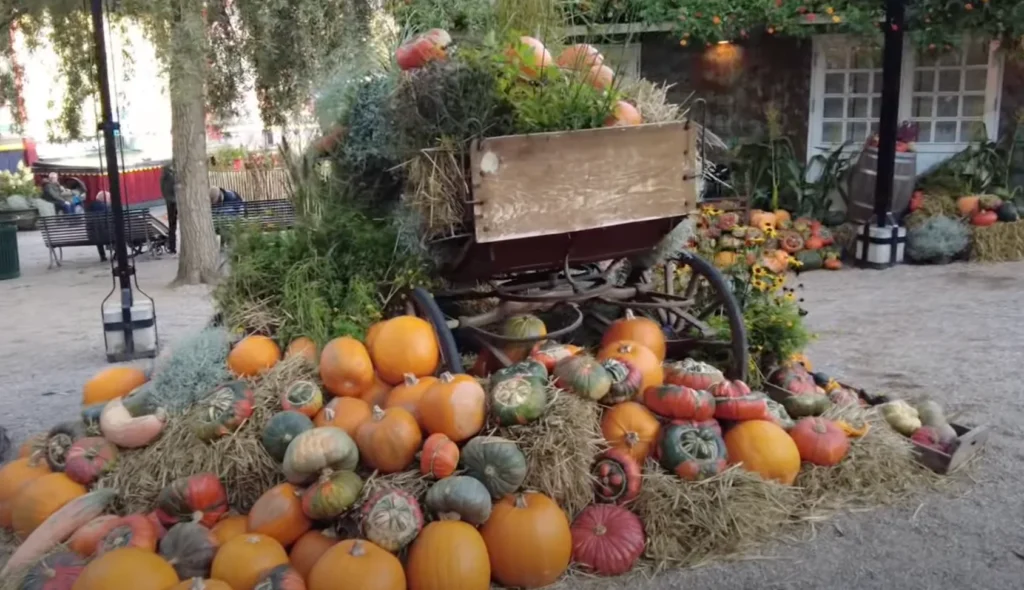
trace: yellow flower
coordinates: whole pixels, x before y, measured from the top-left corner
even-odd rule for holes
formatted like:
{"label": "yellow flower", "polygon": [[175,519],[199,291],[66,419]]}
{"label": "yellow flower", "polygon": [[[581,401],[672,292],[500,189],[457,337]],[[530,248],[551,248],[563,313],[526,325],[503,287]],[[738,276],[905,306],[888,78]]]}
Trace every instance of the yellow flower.
{"label": "yellow flower", "polygon": [[836,15],[832,17],[832,22],[835,23],[839,23],[842,21],[841,17],[840,17]]}
{"label": "yellow flower", "polygon": [[790,266],[794,268],[799,268],[803,266],[803,262],[795,258],[790,258],[789,261]]}
{"label": "yellow flower", "polygon": [[773,239],[777,237],[777,232],[774,227],[767,227],[765,231],[765,233],[764,231],[766,237],[771,238]]}
{"label": "yellow flower", "polygon": [[754,265],[752,268],[752,274],[756,277],[764,276],[768,272],[763,266],[759,265]]}
{"label": "yellow flower", "polygon": [[826,13],[830,15],[834,14],[834,8],[830,6],[826,8]]}
{"label": "yellow flower", "polygon": [[787,293],[782,297],[788,302],[793,302],[797,299],[795,294],[790,292],[791,293]]}

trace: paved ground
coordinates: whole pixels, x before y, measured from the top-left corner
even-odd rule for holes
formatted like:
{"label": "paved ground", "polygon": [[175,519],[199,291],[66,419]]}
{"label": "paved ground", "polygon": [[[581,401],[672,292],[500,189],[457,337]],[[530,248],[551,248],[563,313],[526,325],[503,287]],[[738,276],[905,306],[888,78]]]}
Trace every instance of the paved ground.
{"label": "paved ground", "polygon": [[[1024,507],[1020,493],[1024,479],[1018,465],[1024,454],[1024,402],[1020,395],[1024,372],[1024,263],[987,266],[905,267],[887,271],[816,272],[803,277],[809,322],[820,336],[809,352],[818,367],[866,388],[908,395],[929,394],[948,406],[965,423],[988,423],[994,428],[986,459],[977,471],[978,483],[963,497],[930,496],[909,505],[841,517],[821,527],[815,543],[774,548],[774,559],[749,561],[661,575],[650,581],[630,581],[629,588],[640,590],[735,588],[839,589],[932,589],[964,587],[999,590],[1024,587],[1024,547]],[[94,249],[68,249],[63,269],[47,271],[46,253],[38,232],[19,235],[23,277],[0,283],[0,373],[5,379],[0,395],[0,421],[16,441],[78,412],[81,382],[105,364],[99,305],[111,288],[109,267],[99,263]],[[205,288],[168,289],[176,269],[176,259],[143,259],[138,264],[139,283],[156,300],[161,339],[168,342],[203,325],[212,311]],[[621,588],[623,583],[580,583],[580,588]]]}

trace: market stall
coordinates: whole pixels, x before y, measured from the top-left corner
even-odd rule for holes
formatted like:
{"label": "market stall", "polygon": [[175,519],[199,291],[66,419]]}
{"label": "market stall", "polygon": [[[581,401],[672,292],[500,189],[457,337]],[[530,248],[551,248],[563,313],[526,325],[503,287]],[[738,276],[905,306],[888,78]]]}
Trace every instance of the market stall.
{"label": "market stall", "polygon": [[[89,195],[93,196],[99,192],[110,190],[104,165],[98,157],[74,157],[72,158],[46,159],[38,160],[32,167],[38,182],[42,183],[51,172],[56,172],[64,186],[77,185],[79,180]],[[121,193],[125,203],[129,205],[158,201],[162,198],[159,183],[162,167],[167,161],[154,160],[134,154],[125,153],[124,167],[121,171]]]}

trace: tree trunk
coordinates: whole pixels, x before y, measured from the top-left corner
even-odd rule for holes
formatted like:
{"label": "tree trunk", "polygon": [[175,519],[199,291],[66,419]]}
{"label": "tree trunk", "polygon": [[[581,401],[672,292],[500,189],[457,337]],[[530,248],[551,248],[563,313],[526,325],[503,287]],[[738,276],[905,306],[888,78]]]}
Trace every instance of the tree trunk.
{"label": "tree trunk", "polygon": [[213,283],[218,277],[218,245],[212,221],[206,149],[205,37],[205,25],[201,13],[192,1],[185,0],[179,18],[174,27],[169,55],[169,84],[172,115],[172,140],[181,242],[179,252],[179,267],[175,284]]}

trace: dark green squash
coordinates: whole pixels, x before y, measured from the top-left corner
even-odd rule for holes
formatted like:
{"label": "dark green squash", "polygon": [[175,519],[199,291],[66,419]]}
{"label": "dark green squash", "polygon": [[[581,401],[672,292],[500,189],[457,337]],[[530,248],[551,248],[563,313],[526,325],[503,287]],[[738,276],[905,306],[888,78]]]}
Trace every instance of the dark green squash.
{"label": "dark green squash", "polygon": [[100,417],[107,402],[103,402],[84,407],[81,412],[81,419],[88,432],[98,435],[99,431],[99,423]]}
{"label": "dark green squash", "polygon": [[529,376],[544,380],[548,380],[548,372],[545,366],[541,362],[531,359],[526,359],[494,372],[491,377],[492,383],[505,379],[520,375]]}
{"label": "dark green squash", "polygon": [[1017,208],[1011,201],[1005,201],[997,210],[998,220],[1004,222],[1012,222],[1020,220],[1020,216]]}
{"label": "dark green squash", "polygon": [[659,443],[660,459],[662,466],[682,479],[689,481],[695,481],[713,477],[727,468],[726,458],[727,452],[723,438],[711,428],[705,428],[671,423],[663,432]]}
{"label": "dark green squash", "polygon": [[641,392],[643,381],[643,374],[635,364],[623,359],[610,358],[600,363],[610,376],[611,384],[608,393],[600,400],[604,403],[614,404],[635,399]]}
{"label": "dark green squash", "polygon": [[584,398],[597,401],[606,396],[611,389],[612,379],[607,370],[592,356],[580,354],[564,359],[557,363],[553,372],[558,387]]}
{"label": "dark green squash", "polygon": [[428,490],[425,500],[425,506],[441,520],[460,520],[475,525],[481,525],[487,521],[491,513],[492,507],[491,497],[486,487],[477,479],[467,476],[451,476],[438,481]]}
{"label": "dark green squash", "polygon": [[804,250],[797,252],[793,257],[803,265],[800,268],[801,271],[817,270],[823,268],[824,260],[821,250]]}
{"label": "dark green squash", "polygon": [[494,436],[479,436],[470,440],[461,451],[460,465],[466,470],[466,474],[481,481],[494,499],[499,500],[519,490],[527,474],[527,465],[525,456],[514,441]]}
{"label": "dark green squash", "polygon": [[153,388],[152,382],[147,382],[133,390],[126,396],[122,400],[123,405],[133,417],[138,417],[153,414],[156,410],[152,402]]}
{"label": "dark green squash", "polygon": [[767,410],[768,416],[772,422],[787,431],[795,425],[795,422],[789,414],[785,407],[780,403],[766,396]]}
{"label": "dark green squash", "polygon": [[810,393],[808,394],[790,396],[783,401],[783,405],[787,413],[793,418],[801,418],[811,416],[818,416],[822,414],[831,407],[831,401],[828,396],[823,394]]}
{"label": "dark green squash", "polygon": [[208,393],[197,405],[197,410],[192,423],[192,430],[200,440],[209,441],[232,433],[251,416],[254,408],[254,394],[247,382],[238,380],[223,384]]}
{"label": "dark green squash", "polygon": [[500,378],[495,374],[492,378],[490,390],[490,408],[492,416],[503,426],[522,424],[527,424],[539,418],[544,412],[547,402],[546,380],[541,379],[531,375],[517,375]]}
{"label": "dark green squash", "polygon": [[262,444],[272,458],[279,463],[283,461],[289,444],[300,434],[315,427],[313,423],[307,416],[295,411],[285,411],[274,415],[267,423],[262,434]]}
{"label": "dark green squash", "polygon": [[[523,314],[510,317],[505,321],[502,327],[502,335],[511,338],[534,338],[539,341],[548,333],[544,323],[539,317],[529,314]],[[509,344],[502,347],[504,352],[512,362],[518,362],[527,358],[535,342],[535,341],[518,344]]]}

